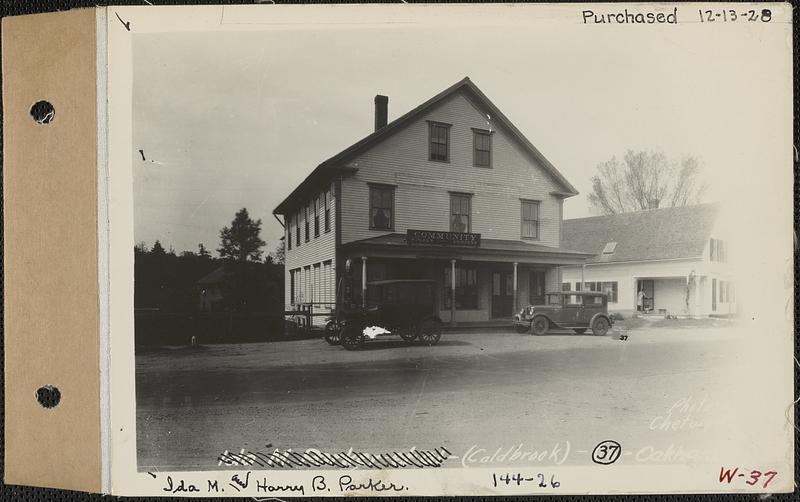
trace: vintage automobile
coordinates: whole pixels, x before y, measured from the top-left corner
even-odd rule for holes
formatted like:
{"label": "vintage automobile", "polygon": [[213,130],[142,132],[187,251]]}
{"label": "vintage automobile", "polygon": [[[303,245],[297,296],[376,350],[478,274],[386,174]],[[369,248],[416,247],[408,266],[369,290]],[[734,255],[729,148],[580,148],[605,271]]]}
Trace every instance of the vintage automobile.
{"label": "vintage automobile", "polygon": [[582,334],[591,328],[593,335],[604,336],[614,323],[607,310],[607,294],[599,292],[573,291],[547,293],[544,305],[530,305],[524,308],[514,316],[513,323],[518,332],[522,333],[530,331],[533,335],[542,335],[552,328],[572,329],[575,333]]}
{"label": "vintage automobile", "polygon": [[389,335],[398,335],[407,342],[418,341],[427,345],[436,345],[441,338],[442,322],[438,316],[437,290],[435,280],[384,280],[367,283],[366,306],[344,310],[335,320],[339,328],[339,342],[346,350],[355,350],[361,347],[365,342]]}

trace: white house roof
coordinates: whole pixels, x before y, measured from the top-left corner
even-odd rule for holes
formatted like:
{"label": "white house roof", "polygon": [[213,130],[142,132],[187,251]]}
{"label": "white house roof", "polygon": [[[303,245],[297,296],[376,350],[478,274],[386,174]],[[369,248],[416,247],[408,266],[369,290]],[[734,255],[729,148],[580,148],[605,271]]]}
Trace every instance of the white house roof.
{"label": "white house roof", "polygon": [[[594,254],[586,263],[604,263],[692,258],[701,256],[710,237],[719,208],[714,204],[702,204],[689,206],[658,209],[610,215],[564,220],[561,247]],[[613,252],[602,252],[613,246]]]}

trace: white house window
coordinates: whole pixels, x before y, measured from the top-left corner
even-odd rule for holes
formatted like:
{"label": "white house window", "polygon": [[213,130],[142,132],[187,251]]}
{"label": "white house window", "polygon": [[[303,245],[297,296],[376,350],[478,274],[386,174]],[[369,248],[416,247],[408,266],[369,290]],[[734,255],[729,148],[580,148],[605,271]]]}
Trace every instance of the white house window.
{"label": "white house window", "polygon": [[616,281],[610,282],[591,281],[583,283],[583,289],[580,283],[576,283],[576,290],[595,292],[604,292],[608,297],[608,303],[617,303],[618,291],[618,282]]}
{"label": "white house window", "polygon": [[429,122],[429,159],[434,161],[449,162],[449,131],[451,125],[433,122]]}
{"label": "white house window", "polygon": [[709,243],[710,261],[725,262],[727,261],[727,249],[725,241],[719,239],[711,238]]}
{"label": "white house window", "polygon": [[615,253],[614,252],[617,244],[616,242],[607,242],[602,252],[602,254],[606,254],[606,255]]}
{"label": "white house window", "polygon": [[394,227],[394,187],[383,185],[370,185],[370,229],[383,230],[392,230]]}
{"label": "white house window", "polygon": [[535,239],[539,237],[539,201],[522,201],[521,218],[522,225],[521,234],[523,238],[533,238]]}
{"label": "white house window", "polygon": [[473,155],[474,167],[491,167],[491,134],[489,131],[473,129],[473,142],[474,148]]}
{"label": "white house window", "polygon": [[571,287],[571,283],[567,282],[563,282],[562,285],[562,291],[567,292],[565,291],[570,291]]}
{"label": "white house window", "polygon": [[618,282],[614,281],[612,282],[602,282],[602,287],[601,291],[607,295],[609,303],[618,303]]}
{"label": "white house window", "polygon": [[584,282],[583,284],[584,286],[582,290],[582,291],[599,292],[601,287],[602,287],[602,283],[600,282]]}

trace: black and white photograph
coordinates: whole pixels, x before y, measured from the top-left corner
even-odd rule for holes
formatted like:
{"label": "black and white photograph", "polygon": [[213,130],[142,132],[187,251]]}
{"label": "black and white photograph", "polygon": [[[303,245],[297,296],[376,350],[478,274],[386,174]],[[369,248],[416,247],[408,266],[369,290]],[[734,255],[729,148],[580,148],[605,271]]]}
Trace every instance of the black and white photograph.
{"label": "black and white photograph", "polygon": [[[700,491],[762,490],[790,486],[792,425],[783,411],[791,404],[791,262],[791,190],[791,77],[780,58],[763,57],[787,31],[761,6],[749,27],[708,28],[701,9],[663,4],[608,5],[457,8],[421,5],[396,16],[374,11],[359,22],[358,9],[323,11],[315,22],[262,19],[261,26],[240,11],[216,28],[163,29],[119,32],[130,39],[130,174],[132,195],[133,326],[136,470],[141,473],[236,471],[224,494],[244,492],[252,470],[253,484],[289,470],[327,470],[334,495],[353,490],[415,494],[563,493],[559,469],[587,469],[599,476],[621,468],[697,466]],[[391,482],[387,471],[461,469],[464,485],[430,490]],[[624,483],[640,492],[667,486],[629,474]],[[301,493],[279,486],[273,496],[319,495],[308,482]],[[160,476],[158,488],[176,494],[179,478]],[[358,470],[385,472],[356,482]]]}

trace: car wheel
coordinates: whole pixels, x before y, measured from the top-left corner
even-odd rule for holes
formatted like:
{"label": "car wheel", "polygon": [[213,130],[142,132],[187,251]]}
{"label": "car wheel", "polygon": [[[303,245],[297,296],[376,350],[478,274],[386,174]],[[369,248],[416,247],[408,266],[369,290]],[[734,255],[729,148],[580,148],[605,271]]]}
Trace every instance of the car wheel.
{"label": "car wheel", "polygon": [[607,332],[609,328],[609,323],[607,319],[603,317],[599,317],[595,319],[592,325],[592,331],[594,335],[600,336],[604,336]]}
{"label": "car wheel", "polygon": [[577,328],[573,330],[576,334],[584,334],[587,330],[587,328]]}
{"label": "car wheel", "polygon": [[340,341],[341,345],[347,350],[356,350],[363,345],[363,335],[357,327],[351,325],[349,326],[345,326],[341,332]]}
{"label": "car wheel", "polygon": [[402,339],[406,342],[410,343],[414,341],[417,337],[416,326],[413,326],[408,328],[402,328],[399,332]]}
{"label": "car wheel", "polygon": [[526,326],[521,324],[516,324],[515,327],[516,332],[522,334],[527,332],[530,330],[530,326]]}
{"label": "car wheel", "polygon": [[436,344],[440,341],[441,335],[441,323],[432,319],[427,319],[420,324],[418,332],[418,337],[421,343],[431,346]]}
{"label": "car wheel", "polygon": [[332,320],[325,324],[324,335],[325,341],[331,345],[339,345],[341,338],[341,328],[337,322]]}
{"label": "car wheel", "polygon": [[549,327],[549,321],[546,317],[542,316],[537,316],[532,320],[531,330],[533,334],[538,336],[543,335],[548,331]]}

